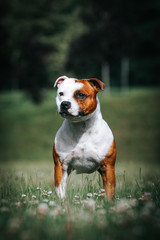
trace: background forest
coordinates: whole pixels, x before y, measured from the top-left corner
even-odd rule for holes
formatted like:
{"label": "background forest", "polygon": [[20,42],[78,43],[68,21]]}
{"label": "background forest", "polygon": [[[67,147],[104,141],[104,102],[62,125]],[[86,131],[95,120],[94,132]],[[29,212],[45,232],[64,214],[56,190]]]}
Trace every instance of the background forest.
{"label": "background forest", "polygon": [[52,86],[56,78],[64,74],[81,78],[96,77],[101,79],[106,82],[109,77],[111,86],[120,86],[124,84],[131,86],[155,86],[159,85],[160,70],[159,66],[160,58],[160,36],[159,32],[160,20],[160,2],[157,0],[152,1],[148,0],[143,1],[133,0],[129,1],[123,0],[104,1],[100,0],[35,0],[31,1],[23,0],[6,0],[0,2],[0,45],[1,67],[1,90],[16,89],[25,89],[34,102],[40,102],[42,99],[41,89],[53,87]]}

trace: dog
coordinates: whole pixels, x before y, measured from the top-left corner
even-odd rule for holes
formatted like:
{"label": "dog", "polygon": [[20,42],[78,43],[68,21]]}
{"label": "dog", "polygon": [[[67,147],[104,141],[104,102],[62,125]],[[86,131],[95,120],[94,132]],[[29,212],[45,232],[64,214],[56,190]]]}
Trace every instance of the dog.
{"label": "dog", "polygon": [[115,196],[115,190],[116,180],[115,173],[116,147],[114,137],[107,123],[103,120],[100,108],[99,100],[97,94],[100,90],[104,90],[105,84],[97,78],[83,79],[68,78],[67,76],[60,76],[55,82],[54,87],[58,87],[56,101],[59,114],[65,119],[62,125],[56,135],[53,148],[54,168],[54,176],[56,192],[60,199],[65,199],[66,195],[66,190],[67,180],[72,170],[76,170],[77,174],[84,173],[92,173],[97,170],[101,175],[105,191],[109,200],[114,200]]}

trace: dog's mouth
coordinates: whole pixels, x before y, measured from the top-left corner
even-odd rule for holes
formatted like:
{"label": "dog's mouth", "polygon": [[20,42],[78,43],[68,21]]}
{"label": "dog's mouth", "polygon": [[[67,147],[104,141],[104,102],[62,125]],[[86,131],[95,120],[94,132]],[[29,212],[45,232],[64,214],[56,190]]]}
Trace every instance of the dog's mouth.
{"label": "dog's mouth", "polygon": [[72,113],[72,112],[71,108],[67,109],[65,109],[61,108],[59,113],[62,117],[66,118],[70,118],[75,117]]}
{"label": "dog's mouth", "polygon": [[63,118],[74,116],[72,114],[66,111],[63,111],[59,112],[62,117],[65,117]]}
{"label": "dog's mouth", "polygon": [[66,118],[79,118],[83,116],[84,116],[84,112],[82,111],[79,112],[78,115],[73,115],[69,109],[68,110],[64,110],[66,111],[62,110],[58,113],[63,117]]}
{"label": "dog's mouth", "polygon": [[88,120],[92,115],[92,114],[85,115],[84,111],[82,110],[80,111],[79,111],[78,115],[74,115],[66,111],[60,111],[59,113],[62,117],[71,121],[75,123]]}

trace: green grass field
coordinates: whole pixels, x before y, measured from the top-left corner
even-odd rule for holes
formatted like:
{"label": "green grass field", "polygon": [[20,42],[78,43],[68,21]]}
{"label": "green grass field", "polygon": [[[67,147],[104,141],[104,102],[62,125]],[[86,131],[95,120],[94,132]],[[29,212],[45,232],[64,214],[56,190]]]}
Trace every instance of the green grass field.
{"label": "green grass field", "polygon": [[46,98],[43,104],[38,106],[33,105],[25,96],[23,93],[1,93],[0,98],[0,111],[1,115],[0,124],[0,203],[0,238],[3,239],[29,240],[34,239],[76,239],[80,240],[87,239],[104,239],[108,240],[117,239],[160,239],[160,175],[159,171],[160,167],[159,150],[160,123],[159,102],[160,98],[159,89],[133,89],[127,94],[114,90],[109,98],[105,92],[99,94],[103,116],[110,126],[115,136],[118,151],[116,167],[116,176],[117,180],[116,193],[116,199],[114,203],[108,202],[103,192],[102,182],[98,173],[77,175],[73,173],[69,179],[67,191],[67,198],[65,202],[61,202],[57,197],[55,193],[53,178],[53,171],[52,148],[55,134],[63,120],[58,114],[56,110],[55,99],[56,93],[51,91],[45,93]]}

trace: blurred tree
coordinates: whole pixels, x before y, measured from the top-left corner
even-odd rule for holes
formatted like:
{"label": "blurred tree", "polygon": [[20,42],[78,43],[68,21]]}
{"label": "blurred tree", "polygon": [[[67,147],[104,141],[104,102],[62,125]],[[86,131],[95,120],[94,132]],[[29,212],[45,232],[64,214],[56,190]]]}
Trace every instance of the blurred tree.
{"label": "blurred tree", "polygon": [[[1,35],[0,42],[0,47],[1,61],[3,65],[3,70],[1,73],[1,79],[3,79],[3,84],[1,85],[1,89],[7,88],[21,88],[26,89],[34,102],[40,102],[42,98],[41,89],[49,85],[49,73],[56,73],[62,69],[61,63],[64,62],[64,58],[63,54],[66,55],[67,48],[71,39],[67,40],[67,29],[72,32],[71,24],[75,26],[75,24],[71,22],[78,17],[75,8],[75,0],[34,0],[30,1],[26,0],[7,0],[2,2],[1,3],[1,20],[0,31]],[[65,44],[63,38],[64,38],[66,42]],[[79,30],[74,32],[81,31]]]}
{"label": "blurred tree", "polygon": [[9,79],[11,67],[10,56],[10,49],[8,48],[7,41],[9,37],[8,34],[7,30],[4,25],[4,22],[3,22],[7,15],[8,10],[9,6],[8,1],[0,1],[0,57],[1,69],[0,73],[1,79],[1,88],[10,87],[10,81],[7,82],[7,85],[5,79]]}
{"label": "blurred tree", "polygon": [[23,67],[22,68],[22,74],[21,72],[23,82],[23,86],[27,91],[31,99],[36,103],[40,103],[42,100],[42,90],[47,84],[47,73],[45,63],[45,56],[53,50],[52,46],[48,44],[42,43],[36,35],[36,31],[32,33],[24,39],[20,47],[21,53],[20,60],[22,60]]}
{"label": "blurred tree", "polygon": [[120,86],[120,68],[122,59],[129,58],[130,74],[130,84],[158,84],[160,72],[159,66],[160,58],[159,50],[160,42],[159,28],[160,22],[160,5],[158,0],[151,1],[125,0],[104,1],[100,0],[31,0],[6,0],[4,1],[0,0],[0,44],[1,66],[1,84],[0,89],[26,89],[32,99],[36,102],[41,102],[41,92],[42,88],[47,87],[57,76],[69,73],[75,73],[77,77],[86,77],[95,76],[100,77],[103,67],[105,63],[109,64],[111,76],[111,82]]}
{"label": "blurred tree", "polygon": [[[132,0],[131,1],[121,0],[106,1],[100,0],[90,0],[86,1],[81,1],[81,18],[88,27],[88,31],[77,40],[72,42],[69,53],[66,68],[75,71],[76,75],[101,76],[101,66],[106,62],[110,63],[112,78],[116,78],[116,85],[120,83],[120,63],[123,58],[128,58],[130,62],[132,76],[130,84],[141,84],[145,85],[150,84],[158,84],[159,82],[160,71],[159,66],[160,57],[159,52],[160,41],[158,33],[158,27],[160,24],[160,5],[158,0],[151,1],[149,0],[144,1]],[[114,72],[118,70],[119,72],[118,77]]]}

